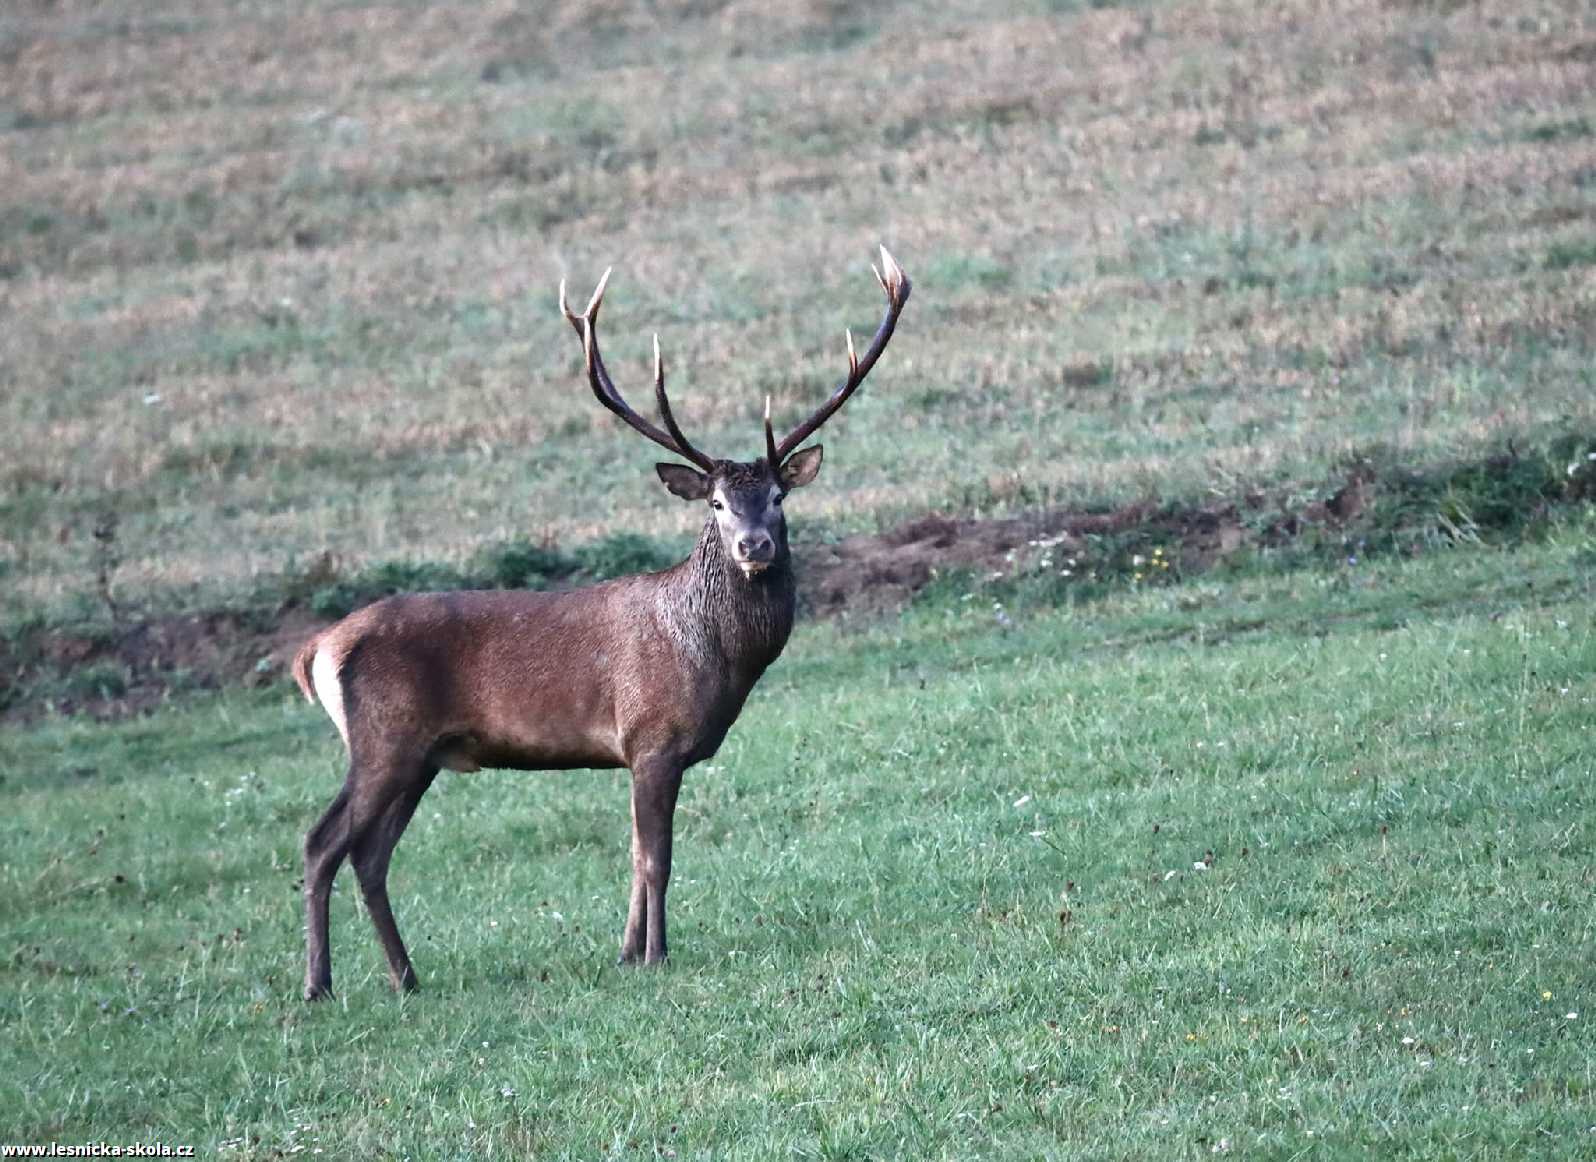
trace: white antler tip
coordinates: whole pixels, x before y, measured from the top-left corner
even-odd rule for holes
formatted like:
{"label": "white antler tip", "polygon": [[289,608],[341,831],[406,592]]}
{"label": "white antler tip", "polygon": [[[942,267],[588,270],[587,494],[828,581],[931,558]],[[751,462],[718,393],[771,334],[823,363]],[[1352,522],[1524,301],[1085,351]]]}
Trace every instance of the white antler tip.
{"label": "white antler tip", "polygon": [[764,422],[768,425],[771,420],[771,415],[772,399],[771,395],[767,393],[764,408]]}
{"label": "white antler tip", "polygon": [[883,267],[877,274],[878,281],[889,294],[895,297],[902,292],[907,280],[901,267],[882,244],[879,248]]}
{"label": "white antler tip", "polygon": [[613,270],[613,266],[606,268],[588,304],[585,314],[590,315],[594,314],[599,306],[605,293],[607,285]]}

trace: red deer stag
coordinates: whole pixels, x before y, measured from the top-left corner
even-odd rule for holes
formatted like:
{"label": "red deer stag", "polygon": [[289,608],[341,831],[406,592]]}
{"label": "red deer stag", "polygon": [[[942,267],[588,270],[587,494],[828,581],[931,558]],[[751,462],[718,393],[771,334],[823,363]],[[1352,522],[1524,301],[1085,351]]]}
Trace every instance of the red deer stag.
{"label": "red deer stag", "polygon": [[796,450],[850,398],[883,353],[910,293],[910,280],[883,247],[877,278],[889,299],[885,316],[862,358],[848,335],[849,373],[823,405],[778,444],[765,405],[765,456],[750,463],[713,459],[690,444],[670,411],[656,335],[654,385],[663,431],[631,408],[617,391],[600,355],[596,326],[608,271],[581,316],[570,311],[561,282],[561,310],[582,339],[588,379],[598,401],[647,438],[693,466],[661,462],[655,469],[668,490],[684,500],[708,502],[707,520],[689,558],[672,568],[564,592],[482,591],[395,596],[372,604],[317,634],[297,653],[292,672],[308,700],[319,701],[342,735],[350,758],[345,783],[303,842],[307,947],[306,1000],[330,995],[329,896],[335,872],[348,855],[398,989],[413,989],[418,981],[395,921],[385,885],[392,852],[438,770],[629,768],[632,775],[632,887],[619,961],[654,963],[667,959],[665,900],[671,865],[673,815],[683,771],[715,754],[757,680],[783,650],[793,623],[795,595],[782,502],[788,492],[813,481],[822,463],[821,445]]}

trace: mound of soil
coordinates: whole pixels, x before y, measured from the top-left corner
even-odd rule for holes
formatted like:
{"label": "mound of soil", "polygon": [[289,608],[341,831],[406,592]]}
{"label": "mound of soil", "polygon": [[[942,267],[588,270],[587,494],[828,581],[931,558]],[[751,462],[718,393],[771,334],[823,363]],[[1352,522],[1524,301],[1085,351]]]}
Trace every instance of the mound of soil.
{"label": "mound of soil", "polygon": [[107,631],[37,630],[13,644],[0,643],[0,719],[25,720],[48,711],[108,720],[145,712],[183,690],[215,689],[225,685],[264,685],[288,676],[287,665],[300,644],[327,621],[298,608],[287,608],[270,617],[233,611],[216,611],[147,619]]}
{"label": "mound of soil", "polygon": [[1018,552],[1039,546],[1051,546],[1059,556],[1085,551],[1086,538],[1140,531],[1178,547],[1183,570],[1197,573],[1242,545],[1246,535],[1234,506],[1173,511],[1142,503],[1106,513],[1085,513],[1057,510],[1004,519],[960,519],[930,514],[882,534],[859,535],[814,550],[800,560],[800,592],[805,611],[819,617],[874,615],[902,607],[939,572],[964,569],[979,573],[1006,572]]}

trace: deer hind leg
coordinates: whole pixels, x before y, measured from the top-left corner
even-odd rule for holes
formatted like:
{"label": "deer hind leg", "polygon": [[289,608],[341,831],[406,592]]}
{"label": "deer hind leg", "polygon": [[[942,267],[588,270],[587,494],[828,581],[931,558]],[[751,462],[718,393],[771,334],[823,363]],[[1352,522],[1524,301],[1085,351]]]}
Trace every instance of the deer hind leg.
{"label": "deer hind leg", "polygon": [[346,857],[353,857],[366,901],[394,972],[396,949],[399,966],[408,965],[386,897],[386,869],[393,848],[436,770],[391,759],[380,762],[352,759],[344,785],[325,813],[306,835],[304,846],[304,888],[307,960],[304,996],[310,1002],[331,995],[331,972],[329,930],[330,892],[338,869]]}
{"label": "deer hind leg", "polygon": [[331,976],[329,938],[329,898],[333,879],[350,846],[348,819],[349,804],[355,773],[352,765],[344,785],[322,816],[305,836],[303,888],[306,918],[307,962],[304,992],[305,1001],[313,1001],[331,995]]}
{"label": "deer hind leg", "polygon": [[438,768],[429,765],[404,785],[354,841],[351,847],[350,859],[360,885],[365,903],[388,962],[390,978],[395,989],[404,993],[418,988],[418,981],[396,923],[387,892],[387,874],[393,850],[410,821],[419,802],[437,774]]}
{"label": "deer hind leg", "polygon": [[673,818],[683,770],[681,762],[661,757],[650,757],[633,764],[632,795],[632,843],[633,879],[629,911],[620,954],[620,963],[661,963],[667,959],[665,900],[671,869]]}

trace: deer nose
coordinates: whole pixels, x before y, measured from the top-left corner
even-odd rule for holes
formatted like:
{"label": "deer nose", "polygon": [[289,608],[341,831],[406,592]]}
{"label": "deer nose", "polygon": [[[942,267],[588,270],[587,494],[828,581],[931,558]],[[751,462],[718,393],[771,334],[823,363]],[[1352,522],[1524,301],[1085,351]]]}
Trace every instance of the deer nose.
{"label": "deer nose", "polygon": [[740,536],[737,542],[738,553],[744,560],[759,561],[772,559],[774,552],[774,545],[770,536],[763,532],[749,536]]}

